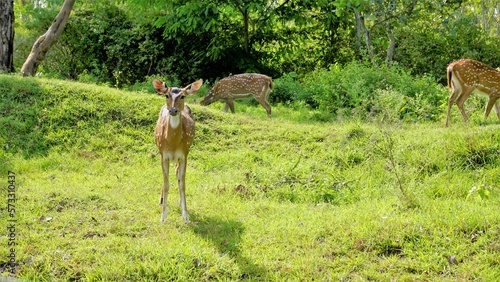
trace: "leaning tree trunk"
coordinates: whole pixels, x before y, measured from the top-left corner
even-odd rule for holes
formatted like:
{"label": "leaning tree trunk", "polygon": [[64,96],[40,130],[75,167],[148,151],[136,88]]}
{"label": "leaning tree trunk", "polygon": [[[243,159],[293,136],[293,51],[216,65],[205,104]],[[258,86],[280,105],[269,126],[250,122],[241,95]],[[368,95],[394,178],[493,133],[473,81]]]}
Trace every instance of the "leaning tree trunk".
{"label": "leaning tree trunk", "polygon": [[386,64],[390,65],[393,61],[394,53],[395,49],[396,41],[395,37],[393,33],[393,28],[388,21],[384,21],[381,17],[377,17],[378,21],[382,23],[385,26],[387,34],[389,40],[389,44],[387,48],[387,51]]}
{"label": "leaning tree trunk", "polygon": [[21,69],[21,74],[24,76],[33,76],[35,75],[39,65],[44,59],[46,54],[50,48],[59,38],[63,31],[68,19],[71,12],[73,6],[76,0],[65,0],[65,1],[60,11],[45,34],[39,37],[33,46],[31,52],[23,65]]}
{"label": "leaning tree trunk", "polygon": [[358,38],[364,36],[364,39],[368,53],[371,62],[375,62],[375,54],[373,48],[373,46],[370,35],[370,31],[366,28],[364,16],[355,8],[354,7],[355,21],[356,19],[357,32],[362,32],[363,34],[364,35],[358,34]]}
{"label": "leaning tree trunk", "polygon": [[0,0],[0,72],[14,72],[13,55],[14,29],[14,11],[13,7],[14,3],[14,0]]}

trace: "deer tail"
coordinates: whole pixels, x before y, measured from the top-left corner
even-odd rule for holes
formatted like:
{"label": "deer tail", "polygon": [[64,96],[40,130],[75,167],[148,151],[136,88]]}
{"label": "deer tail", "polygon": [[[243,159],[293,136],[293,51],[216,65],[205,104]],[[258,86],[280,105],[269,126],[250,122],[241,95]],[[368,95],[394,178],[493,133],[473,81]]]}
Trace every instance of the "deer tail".
{"label": "deer tail", "polygon": [[450,88],[451,88],[452,74],[453,68],[454,67],[450,65],[450,66],[447,67],[447,87]]}

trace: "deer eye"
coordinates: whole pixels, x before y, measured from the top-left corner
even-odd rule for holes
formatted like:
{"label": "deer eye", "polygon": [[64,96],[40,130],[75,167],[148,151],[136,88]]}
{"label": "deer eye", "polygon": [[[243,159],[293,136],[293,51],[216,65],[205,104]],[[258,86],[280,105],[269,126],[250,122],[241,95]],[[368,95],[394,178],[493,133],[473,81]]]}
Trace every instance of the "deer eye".
{"label": "deer eye", "polygon": [[167,94],[165,95],[168,100],[170,97],[170,96],[171,95]]}
{"label": "deer eye", "polygon": [[180,96],[180,99],[183,100],[184,100],[185,96]]}

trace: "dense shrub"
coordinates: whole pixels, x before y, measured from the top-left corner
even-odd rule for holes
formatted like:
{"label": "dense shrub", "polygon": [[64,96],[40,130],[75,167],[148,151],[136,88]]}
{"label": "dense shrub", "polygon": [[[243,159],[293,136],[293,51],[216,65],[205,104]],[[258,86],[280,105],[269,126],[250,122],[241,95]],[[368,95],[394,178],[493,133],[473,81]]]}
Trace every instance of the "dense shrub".
{"label": "dense shrub", "polygon": [[[242,56],[245,52],[237,39],[238,34],[215,31],[184,33],[180,30],[174,34],[166,27],[155,23],[154,19],[168,17],[164,15],[152,15],[150,20],[137,19],[125,10],[110,3],[102,2],[89,9],[76,10],[72,15],[58,44],[54,46],[41,67],[41,72],[60,78],[69,78],[87,82],[106,84],[122,88],[142,82],[149,76],[154,75],[171,78],[183,84],[187,84],[199,78],[212,81],[228,75],[244,72],[261,72],[273,76],[278,74],[260,62],[265,55],[261,52],[255,52]],[[181,24],[176,14],[170,15],[177,24]],[[212,40],[217,36],[221,37],[214,48]],[[212,52],[217,49],[217,55],[207,53],[210,47]]]}
{"label": "dense shrub", "polygon": [[62,77],[77,79],[86,82],[93,82],[109,84],[115,86],[131,85],[138,81],[143,81],[146,76],[154,73],[169,74],[166,69],[167,63],[162,56],[169,47],[168,43],[162,42],[162,30],[158,29],[151,25],[145,24],[137,24],[129,19],[123,11],[111,5],[107,5],[93,10],[83,10],[75,12],[68,24],[60,40],[60,44],[55,46],[42,67],[49,72],[57,72]]}
{"label": "dense shrub", "polygon": [[272,95],[273,101],[284,102],[304,103],[311,107],[331,116],[343,115],[348,116],[356,115],[362,118],[373,117],[395,120],[403,119],[434,120],[442,113],[442,105],[446,102],[447,90],[441,86],[430,76],[416,77],[396,66],[389,67],[384,65],[377,67],[372,67],[359,63],[354,62],[343,66],[333,65],[328,69],[318,69],[304,76],[299,83],[295,74],[289,74],[275,80],[275,89]]}
{"label": "dense shrub", "polygon": [[302,87],[299,82],[297,74],[292,72],[284,75],[282,77],[273,80],[273,84],[274,88],[269,98],[270,102],[279,103],[277,102],[285,103],[300,100],[300,96],[302,96],[299,91],[302,91]]}
{"label": "dense shrub", "polygon": [[[500,39],[493,24],[488,27],[481,23],[479,12],[470,10],[470,3],[455,1],[415,3],[413,13],[407,15],[402,11],[385,11],[389,14],[395,13],[386,24],[373,22],[375,11],[382,7],[372,3],[360,11],[370,6],[376,10],[367,13],[373,15],[365,19],[369,29],[374,52],[373,57],[368,56],[363,38],[359,37],[352,11],[339,17],[337,13],[342,9],[336,1],[298,1],[292,5],[280,5],[279,9],[252,4],[248,6],[250,24],[247,38],[248,47],[244,43],[244,18],[238,8],[240,1],[178,1],[77,1],[61,39],[50,49],[38,72],[55,77],[77,79],[82,81],[104,83],[119,87],[133,85],[150,75],[173,76],[185,84],[200,78],[213,81],[231,74],[246,72],[260,72],[276,78],[293,72],[303,76],[319,67],[326,68],[332,63],[347,64],[354,60],[375,62],[386,60],[388,39],[386,27],[392,26],[395,43],[393,62],[417,76],[429,75],[444,85],[446,65],[455,60],[467,57],[479,60],[496,67],[500,65]],[[34,41],[47,30],[59,10],[61,1],[26,1],[15,7],[18,18],[16,22],[15,63],[18,70],[27,57]],[[295,98],[286,96],[286,92],[275,92],[276,101],[288,101]],[[369,80],[360,83],[356,86],[365,87]],[[309,104],[319,103],[308,96]]]}
{"label": "dense shrub", "polygon": [[488,35],[477,22],[477,17],[472,17],[464,16],[453,20],[447,19],[443,20],[440,26],[432,32],[429,31],[427,22],[417,22],[401,27],[396,36],[398,39],[398,46],[395,53],[394,60],[406,69],[410,71],[415,75],[431,75],[442,84],[446,84],[446,68],[448,64],[456,60],[464,58],[472,58],[496,67],[500,65],[500,51],[497,47],[500,43],[500,39],[498,36],[494,37]]}

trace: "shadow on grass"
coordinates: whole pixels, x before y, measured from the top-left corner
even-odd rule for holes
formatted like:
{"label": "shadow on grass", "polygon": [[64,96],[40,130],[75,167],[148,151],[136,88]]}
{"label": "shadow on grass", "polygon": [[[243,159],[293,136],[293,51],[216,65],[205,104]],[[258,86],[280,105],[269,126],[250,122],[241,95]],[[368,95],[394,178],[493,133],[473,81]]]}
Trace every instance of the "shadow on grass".
{"label": "shadow on grass", "polygon": [[190,217],[197,224],[193,226],[193,231],[198,235],[213,243],[213,244],[218,250],[221,256],[229,256],[239,267],[241,271],[240,279],[257,279],[267,277],[267,270],[257,265],[242,254],[240,248],[241,238],[245,231],[242,223],[234,220],[226,220],[210,217],[204,217],[200,218],[194,214]]}

